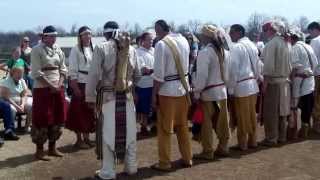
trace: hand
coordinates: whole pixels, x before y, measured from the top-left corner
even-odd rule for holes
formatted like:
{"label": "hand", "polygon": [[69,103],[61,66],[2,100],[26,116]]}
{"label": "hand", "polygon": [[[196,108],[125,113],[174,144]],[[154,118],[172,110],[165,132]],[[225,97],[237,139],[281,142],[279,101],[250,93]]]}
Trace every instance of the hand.
{"label": "hand", "polygon": [[54,85],[50,86],[50,91],[53,93],[58,93],[60,90],[61,89],[60,86],[59,86]]}
{"label": "hand", "polygon": [[82,95],[82,94],[80,90],[78,89],[80,88],[76,88],[72,89],[72,95],[78,98],[83,96]]}
{"label": "hand", "polygon": [[133,96],[134,102],[136,104],[137,104],[139,100],[139,97],[136,95]]}
{"label": "hand", "polygon": [[141,71],[143,75],[147,75],[148,71],[147,67],[143,67],[142,66]]}
{"label": "hand", "polygon": [[263,82],[262,85],[262,93],[265,94],[267,89],[267,82]]}
{"label": "hand", "polygon": [[24,106],[19,106],[16,108],[19,113],[24,113]]}
{"label": "hand", "polygon": [[158,103],[157,96],[152,96],[152,107],[155,111],[158,107]]}

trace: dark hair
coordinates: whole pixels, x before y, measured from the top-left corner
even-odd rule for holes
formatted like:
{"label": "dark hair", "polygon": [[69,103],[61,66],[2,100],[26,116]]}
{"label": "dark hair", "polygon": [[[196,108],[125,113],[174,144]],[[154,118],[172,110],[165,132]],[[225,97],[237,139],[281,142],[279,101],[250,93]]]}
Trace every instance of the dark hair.
{"label": "dark hair", "polygon": [[156,25],[160,26],[163,31],[168,32],[170,31],[170,27],[165,20],[160,20],[156,21],[155,25]]}
{"label": "dark hair", "polygon": [[[111,28],[112,29],[119,29],[119,26],[117,22],[113,21],[109,21],[105,23],[104,28],[105,29]],[[106,39],[111,38],[116,34],[114,32],[107,32],[103,34],[108,38]]]}
{"label": "dark hair", "polygon": [[[80,34],[85,31],[88,30],[92,30],[87,26],[83,26],[79,28],[78,32],[79,44],[78,43],[79,47],[79,48],[81,52],[84,56],[85,62],[87,62],[87,58],[84,53],[84,50],[83,45],[81,40],[81,36]],[[91,39],[90,41],[90,47],[93,52],[93,47]]]}
{"label": "dark hair", "polygon": [[140,36],[140,40],[143,41],[145,40],[148,35],[152,35],[151,34],[150,32],[145,32]]}
{"label": "dark hair", "polygon": [[293,41],[298,41],[302,39],[300,38],[295,34],[293,34],[290,36]]}
{"label": "dark hair", "polygon": [[242,25],[238,24],[235,24],[231,26],[231,29],[237,32],[240,32],[241,37],[244,37],[246,32],[244,27]]}
{"label": "dark hair", "polygon": [[139,45],[141,41],[141,36],[137,36],[136,39],[136,44]]}
{"label": "dark hair", "polygon": [[319,22],[314,22],[316,21],[312,22],[309,24],[307,29],[309,30],[313,30],[316,29],[320,31],[320,26]]}
{"label": "dark hair", "polygon": [[54,26],[50,25],[48,26],[46,26],[43,30],[43,34],[46,33],[50,33],[57,32],[56,28]]}
{"label": "dark hair", "polygon": [[306,37],[305,40],[306,43],[309,44],[311,43],[312,37],[310,35]]}

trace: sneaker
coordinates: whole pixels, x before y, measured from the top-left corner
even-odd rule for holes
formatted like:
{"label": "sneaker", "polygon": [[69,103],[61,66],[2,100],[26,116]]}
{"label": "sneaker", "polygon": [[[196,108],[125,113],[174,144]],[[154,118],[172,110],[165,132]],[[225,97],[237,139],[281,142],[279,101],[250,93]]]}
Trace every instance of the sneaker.
{"label": "sneaker", "polygon": [[7,140],[11,140],[16,141],[20,139],[15,133],[11,131],[12,132],[5,133],[4,135],[4,139]]}

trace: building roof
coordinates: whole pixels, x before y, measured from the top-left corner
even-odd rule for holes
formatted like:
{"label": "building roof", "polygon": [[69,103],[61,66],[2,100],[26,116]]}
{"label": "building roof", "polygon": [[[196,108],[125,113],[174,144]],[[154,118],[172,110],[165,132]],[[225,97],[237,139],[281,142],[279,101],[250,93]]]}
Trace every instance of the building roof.
{"label": "building roof", "polygon": [[[59,47],[64,48],[70,48],[74,47],[77,43],[77,41],[78,37],[57,37],[56,42],[59,46]],[[105,39],[104,37],[92,37],[92,40],[93,46],[102,42],[106,40]]]}

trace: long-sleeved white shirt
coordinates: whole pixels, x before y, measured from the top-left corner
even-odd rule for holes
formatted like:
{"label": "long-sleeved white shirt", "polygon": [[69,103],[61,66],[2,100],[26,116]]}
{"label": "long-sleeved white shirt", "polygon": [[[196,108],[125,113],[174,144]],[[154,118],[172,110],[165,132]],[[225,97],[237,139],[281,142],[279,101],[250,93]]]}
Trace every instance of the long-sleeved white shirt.
{"label": "long-sleeved white shirt", "polygon": [[[316,56],[318,61],[320,61],[320,35],[312,39],[310,44],[313,49],[314,52]],[[314,74],[317,76],[319,76],[320,74],[320,62],[319,65],[315,70]]]}
{"label": "long-sleeved white shirt", "polygon": [[[154,63],[154,48],[152,48],[148,49],[141,47],[137,49],[138,65],[139,70],[141,71],[141,69],[145,67],[149,69],[153,69]],[[141,88],[146,88],[153,87],[153,78],[149,75],[142,75],[140,80],[138,81],[137,86]]]}
{"label": "long-sleeved white shirt", "polygon": [[236,97],[244,97],[258,93],[259,91],[257,80],[261,74],[259,66],[259,62],[260,60],[258,54],[258,48],[246,37],[242,37],[238,42],[234,44],[233,48],[230,51],[230,76],[229,80],[228,87],[231,91],[228,92],[232,94]]}
{"label": "long-sleeved white shirt", "polygon": [[[194,94],[196,98],[200,98],[204,101],[217,101],[222,100],[227,98],[227,90],[226,85],[221,76],[220,65],[218,57],[211,44],[209,44],[201,50],[199,52],[196,63],[197,63],[197,69],[194,76],[193,75]],[[224,69],[224,73],[227,74],[228,72],[228,64],[227,59],[228,55],[226,51],[225,58]],[[205,88],[209,86],[216,86],[208,89]]]}
{"label": "long-sleeved white shirt", "polygon": [[[96,90],[99,82],[101,86],[114,88],[114,85],[116,77],[117,48],[116,44],[113,40],[109,40],[100,44],[95,47],[91,64],[88,76],[88,82],[86,88],[86,102],[96,102]],[[129,61],[127,69],[127,79],[126,81],[129,88],[133,86],[137,82],[140,77],[140,74],[137,65],[137,59],[136,50],[130,46],[129,51]],[[104,98],[103,102],[107,102],[115,99],[115,91],[110,92],[104,92]]]}
{"label": "long-sleeved white shirt", "polygon": [[[71,80],[77,80],[78,83],[87,83],[87,80],[88,72],[90,68],[90,64],[92,60],[92,53],[91,47],[84,47],[83,50],[84,51],[83,54],[80,50],[78,45],[72,48],[68,59],[69,61],[68,72],[68,76],[69,76]],[[86,57],[86,61],[85,59]]]}
{"label": "long-sleeved white shirt", "polygon": [[[166,45],[164,41],[160,40],[155,46],[155,50],[154,59],[155,59],[154,66],[154,72],[152,75],[153,79],[162,83],[159,90],[158,94],[164,96],[179,97],[185,95],[186,91],[183,86],[180,80],[165,81],[167,76],[177,76],[178,74],[176,66],[171,49]],[[174,34],[172,33],[167,35],[172,39],[179,53],[182,67],[185,74],[189,73],[188,72],[189,64],[189,54],[190,50],[189,45],[186,39],[180,34]],[[189,77],[185,76],[187,83]]]}
{"label": "long-sleeved white shirt", "polygon": [[[309,94],[314,91],[315,83],[313,75],[307,78],[303,78],[298,76],[300,74],[308,74],[312,75],[314,70],[318,66],[318,62],[313,50],[310,46],[303,42],[302,41],[298,41],[292,48],[292,63],[294,70],[295,68],[297,73],[295,76],[293,81],[292,92],[292,96],[295,98]],[[310,54],[310,58],[309,60],[309,56]]]}

